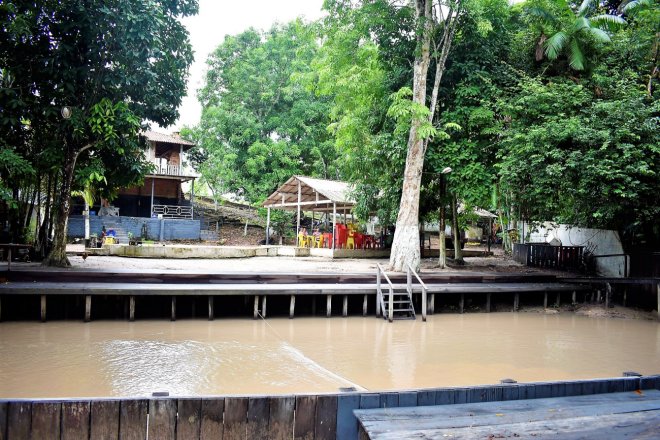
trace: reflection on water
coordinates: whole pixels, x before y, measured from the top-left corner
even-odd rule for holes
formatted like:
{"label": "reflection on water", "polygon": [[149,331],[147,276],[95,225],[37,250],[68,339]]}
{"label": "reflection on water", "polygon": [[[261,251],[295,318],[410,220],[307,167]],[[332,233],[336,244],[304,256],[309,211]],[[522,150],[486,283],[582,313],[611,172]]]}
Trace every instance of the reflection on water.
{"label": "reflection on water", "polygon": [[170,395],[279,394],[298,392],[333,392],[342,387],[375,390],[495,383],[506,376],[521,381],[570,379],[616,376],[627,370],[648,374],[660,373],[660,326],[654,322],[608,319],[593,319],[575,316],[493,313],[494,314],[432,315],[428,321],[400,321],[390,324],[375,317],[270,319],[266,322],[241,319],[207,321],[184,321],[100,322],[0,323],[0,397],[144,396],[156,391],[168,391]]}

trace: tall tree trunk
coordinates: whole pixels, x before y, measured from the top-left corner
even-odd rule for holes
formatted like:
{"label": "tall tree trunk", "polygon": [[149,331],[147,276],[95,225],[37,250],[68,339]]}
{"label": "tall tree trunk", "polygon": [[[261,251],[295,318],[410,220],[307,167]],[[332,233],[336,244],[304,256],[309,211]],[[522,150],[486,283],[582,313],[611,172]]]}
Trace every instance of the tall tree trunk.
{"label": "tall tree trunk", "polygon": [[60,197],[54,232],[53,245],[50,253],[43,264],[47,266],[70,267],[71,265],[66,255],[67,233],[68,220],[71,204],[71,193],[76,161],[78,156],[82,150],[78,150],[73,148],[68,148],[63,171],[63,179],[60,191]]}
{"label": "tall tree trunk", "polygon": [[[424,160],[424,153],[425,142],[418,134],[421,121],[413,119],[409,134],[407,155],[403,181],[402,193],[390,257],[390,269],[401,272],[405,270],[408,262],[415,270],[419,270],[420,261],[419,238],[419,203],[421,179]],[[433,24],[432,15],[432,0],[416,0],[416,22],[421,26],[417,39],[418,54],[415,59],[413,75],[413,102],[426,106],[426,87],[430,56],[430,42]]]}
{"label": "tall tree trunk", "polygon": [[[390,257],[390,270],[404,271],[408,262],[416,271],[420,268],[420,252],[417,243],[419,235],[419,205],[421,178],[428,139],[419,139],[418,133],[421,121],[414,119],[411,123],[401,199]],[[419,26],[417,38],[416,56],[413,73],[413,102],[426,106],[426,98],[427,78],[431,55],[431,40],[434,28],[437,24],[433,15],[443,17],[444,27],[440,44],[434,48],[434,56],[436,60],[435,78],[429,110],[429,121],[433,122],[440,83],[456,29],[458,18],[462,9],[462,0],[451,0],[446,17],[442,6],[433,13],[433,0],[415,0],[416,22]]]}
{"label": "tall tree trunk", "polygon": [[459,264],[464,264],[462,249],[461,248],[461,234],[459,228],[458,219],[457,202],[457,198],[454,193],[452,196],[452,221],[454,252],[454,261]]}

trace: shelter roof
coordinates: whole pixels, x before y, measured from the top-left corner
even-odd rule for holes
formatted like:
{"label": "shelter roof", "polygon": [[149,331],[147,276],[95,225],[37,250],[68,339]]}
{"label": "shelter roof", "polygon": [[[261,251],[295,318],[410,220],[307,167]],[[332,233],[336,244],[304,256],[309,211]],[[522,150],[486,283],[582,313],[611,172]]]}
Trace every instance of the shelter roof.
{"label": "shelter roof", "polygon": [[182,145],[190,147],[194,146],[195,144],[182,138],[178,134],[170,135],[164,134],[149,130],[142,133],[148,141],[171,144]]}
{"label": "shelter roof", "polygon": [[[296,210],[299,202],[302,208],[307,210],[326,211],[330,212],[334,209],[333,206],[340,212],[344,209],[350,209],[355,205],[355,201],[350,194],[351,190],[351,186],[346,182],[312,178],[304,176],[293,176],[282,185],[264,201],[263,206],[279,209],[292,210]],[[300,201],[299,198],[299,187],[300,189]]]}
{"label": "shelter roof", "polygon": [[[488,211],[478,207],[473,207],[472,209],[473,213],[480,217],[485,218],[497,218],[498,216]],[[464,204],[461,203],[457,208],[458,212],[461,213],[464,211]]]}

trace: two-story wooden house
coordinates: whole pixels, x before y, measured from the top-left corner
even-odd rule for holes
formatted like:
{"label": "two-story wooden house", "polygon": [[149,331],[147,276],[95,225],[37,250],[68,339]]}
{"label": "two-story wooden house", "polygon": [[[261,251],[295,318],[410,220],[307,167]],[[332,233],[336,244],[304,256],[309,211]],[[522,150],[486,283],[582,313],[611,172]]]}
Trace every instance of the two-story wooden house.
{"label": "two-story wooden house", "polygon": [[111,203],[119,210],[118,214],[122,216],[139,217],[155,217],[189,219],[193,219],[193,211],[191,200],[184,199],[182,184],[191,180],[192,195],[194,192],[194,181],[196,177],[189,172],[185,172],[183,166],[183,154],[195,145],[181,138],[177,134],[169,135],[147,130],[144,134],[148,142],[147,159],[155,165],[155,171],[151,174],[146,175],[143,186],[120,190],[118,198]]}

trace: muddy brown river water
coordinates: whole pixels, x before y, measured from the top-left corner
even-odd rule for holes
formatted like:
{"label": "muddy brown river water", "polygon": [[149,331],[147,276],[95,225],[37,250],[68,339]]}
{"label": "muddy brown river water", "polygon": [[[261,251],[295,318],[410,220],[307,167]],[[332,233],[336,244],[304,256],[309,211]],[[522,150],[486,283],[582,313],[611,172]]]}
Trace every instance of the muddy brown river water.
{"label": "muddy brown river water", "polygon": [[183,321],[99,322],[0,323],[0,398],[122,396],[144,396],[156,391],[168,391],[170,395],[277,394],[304,392],[334,392],[343,387],[371,390],[383,390],[496,383],[505,377],[523,381],[556,380],[619,376],[624,371],[632,370],[644,374],[660,374],[660,324],[650,321],[615,319],[598,319],[569,315],[494,313],[490,314],[446,314],[430,316],[428,321],[400,321],[390,324],[374,317],[270,319],[257,321],[242,319],[208,321],[196,320]]}

